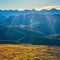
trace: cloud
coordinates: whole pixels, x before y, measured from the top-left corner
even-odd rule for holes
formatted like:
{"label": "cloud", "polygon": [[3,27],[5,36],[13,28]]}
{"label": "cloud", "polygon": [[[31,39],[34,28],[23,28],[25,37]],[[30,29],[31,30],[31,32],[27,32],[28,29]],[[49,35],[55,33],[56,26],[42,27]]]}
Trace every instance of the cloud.
{"label": "cloud", "polygon": [[40,10],[45,9],[49,10],[53,8],[59,9],[60,11],[60,5],[57,5],[53,6],[46,6],[41,8],[37,8],[36,10]]}

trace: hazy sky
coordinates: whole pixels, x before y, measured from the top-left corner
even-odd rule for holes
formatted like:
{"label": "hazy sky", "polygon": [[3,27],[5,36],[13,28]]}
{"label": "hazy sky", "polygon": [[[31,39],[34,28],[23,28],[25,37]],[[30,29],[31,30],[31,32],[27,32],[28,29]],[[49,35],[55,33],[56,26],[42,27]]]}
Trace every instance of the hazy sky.
{"label": "hazy sky", "polygon": [[58,8],[60,8],[60,0],[0,0],[0,9],[38,9],[44,7],[45,9],[45,6],[48,6],[53,7],[51,6],[55,7],[54,6]]}

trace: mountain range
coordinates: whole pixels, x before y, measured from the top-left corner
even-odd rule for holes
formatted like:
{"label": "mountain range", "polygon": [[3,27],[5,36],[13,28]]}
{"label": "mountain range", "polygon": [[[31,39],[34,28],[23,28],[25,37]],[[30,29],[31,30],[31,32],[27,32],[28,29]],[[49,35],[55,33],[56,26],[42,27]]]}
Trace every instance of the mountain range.
{"label": "mountain range", "polygon": [[0,10],[0,15],[7,16],[15,15],[16,16],[22,15],[31,14],[31,13],[34,14],[32,13],[43,14],[53,14],[51,13],[56,14],[60,14],[60,10],[58,10],[54,8],[50,9],[52,10],[47,10],[45,9],[38,11],[34,9],[30,10],[22,10],[24,11],[20,10]]}
{"label": "mountain range", "polygon": [[39,45],[37,44],[46,45],[60,45],[60,10],[58,10],[54,8],[50,10],[44,10],[46,9],[39,11],[34,10],[36,9],[30,10],[19,11],[17,10],[0,10],[0,43],[13,43],[17,44],[15,43],[22,44],[35,44]]}

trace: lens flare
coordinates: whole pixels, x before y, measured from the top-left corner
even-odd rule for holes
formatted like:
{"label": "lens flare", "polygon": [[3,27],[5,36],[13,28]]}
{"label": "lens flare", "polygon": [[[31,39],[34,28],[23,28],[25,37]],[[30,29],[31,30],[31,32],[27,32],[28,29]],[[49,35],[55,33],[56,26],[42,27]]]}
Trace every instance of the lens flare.
{"label": "lens flare", "polygon": [[55,34],[55,30],[53,25],[48,14],[45,14],[47,19],[48,25],[51,30],[53,33],[54,34]]}

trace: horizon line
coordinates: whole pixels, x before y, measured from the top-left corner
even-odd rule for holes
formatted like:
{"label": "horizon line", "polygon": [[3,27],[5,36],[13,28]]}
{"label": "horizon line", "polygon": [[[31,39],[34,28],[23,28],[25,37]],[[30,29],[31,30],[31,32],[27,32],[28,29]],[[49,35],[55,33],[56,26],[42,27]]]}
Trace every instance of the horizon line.
{"label": "horizon line", "polygon": [[0,8],[0,10],[18,10],[22,11],[27,10],[35,10],[39,11],[45,9],[46,10],[50,10],[54,8],[58,10],[60,10],[60,5],[55,5],[57,6],[45,6],[41,8],[14,8],[16,9],[12,8]]}
{"label": "horizon line", "polygon": [[60,9],[56,8],[51,8],[49,9],[39,9],[41,10],[37,9],[0,9],[1,10],[15,10],[19,11],[30,10],[34,10],[38,11],[45,10],[52,10],[53,9],[60,10]]}

